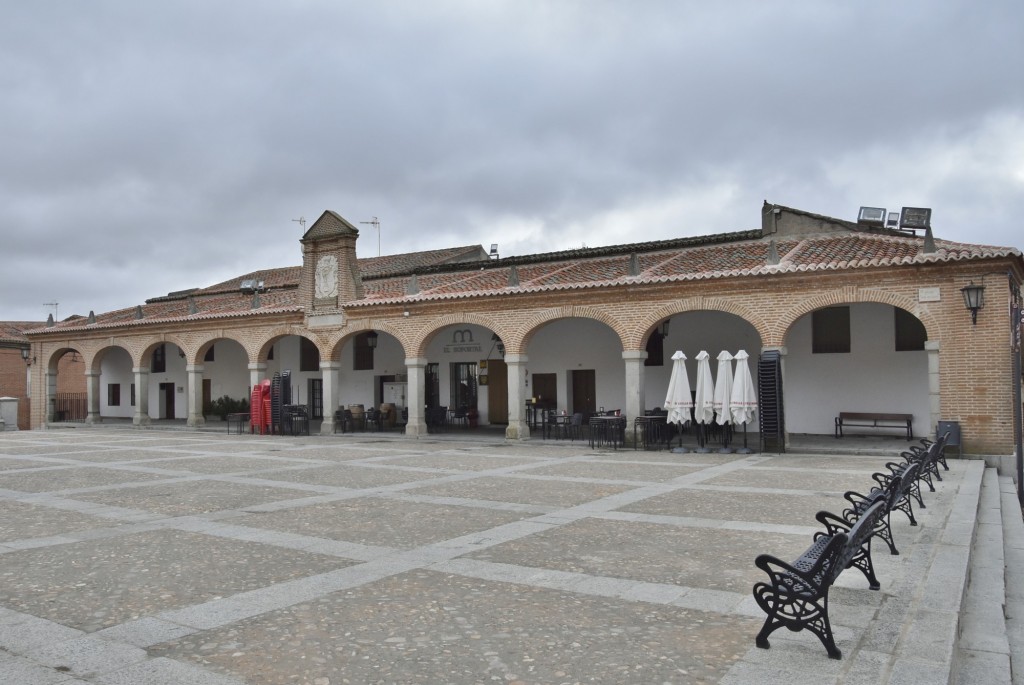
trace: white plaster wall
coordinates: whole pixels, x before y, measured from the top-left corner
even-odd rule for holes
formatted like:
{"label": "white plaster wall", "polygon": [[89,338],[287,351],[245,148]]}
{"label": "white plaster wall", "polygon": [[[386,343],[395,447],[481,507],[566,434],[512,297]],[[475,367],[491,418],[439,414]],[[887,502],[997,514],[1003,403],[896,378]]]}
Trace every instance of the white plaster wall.
{"label": "white plaster wall", "polygon": [[[131,403],[131,387],[134,382],[134,375],[132,371],[132,362],[130,354],[122,348],[111,348],[104,353],[101,360],[99,398],[101,417],[120,417],[131,418],[134,413],[134,407]],[[120,384],[120,405],[112,407],[108,405],[108,385],[113,383]]]}
{"label": "white plaster wall", "polygon": [[[431,363],[438,363],[439,387],[439,395],[442,406],[446,406],[450,403],[451,387],[451,375],[450,364],[455,363],[476,363],[489,357],[496,359],[501,357],[492,338],[493,332],[489,329],[475,325],[461,324],[442,329],[427,346],[427,357]],[[489,386],[478,386],[477,391],[478,396],[477,409],[479,413],[478,423],[489,424],[488,409]],[[457,347],[468,348],[463,351],[456,351],[456,346],[452,339],[456,331],[469,332],[461,337]]]}
{"label": "white plaster wall", "polygon": [[159,418],[167,414],[161,411],[162,396],[159,387],[161,383],[174,383],[175,387],[174,400],[174,415],[176,419],[187,419],[187,397],[185,389],[187,383],[186,370],[186,359],[181,357],[179,348],[174,343],[166,343],[166,355],[165,373],[150,373],[149,386],[149,417],[154,418]]}
{"label": "white plaster wall", "polygon": [[711,311],[697,311],[676,315],[670,319],[669,334],[663,342],[663,367],[645,366],[645,409],[664,408],[672,366],[671,356],[678,350],[683,352],[687,358],[686,365],[692,391],[696,388],[697,354],[703,350],[709,352],[712,377],[717,379],[718,355],[723,349],[733,355],[744,349],[750,357],[749,362],[752,374],[756,374],[756,363],[762,344],[756,329],[742,318],[725,312]]}
{"label": "white plaster wall", "polygon": [[227,339],[219,339],[214,344],[214,361],[200,361],[203,368],[203,379],[210,379],[211,393],[211,400],[215,400],[226,395],[236,400],[243,399],[248,400],[250,391],[248,369],[248,357],[244,349],[238,342]]}
{"label": "white plaster wall", "polygon": [[[786,428],[791,433],[833,434],[834,418],[841,411],[913,413],[914,435],[927,435],[930,431],[926,351],[896,352],[893,307],[884,304],[863,303],[851,305],[851,352],[847,354],[811,354],[811,315],[804,316],[793,325],[787,336],[783,378]],[[860,429],[864,433],[894,435],[893,431]]]}
{"label": "white plaster wall", "polygon": [[[537,373],[555,373],[557,380],[557,410],[570,410],[567,400],[571,381],[571,371],[591,369],[595,370],[596,405],[607,410],[625,408],[625,365],[622,356],[622,344],[616,333],[603,323],[589,319],[572,318],[555,321],[544,326],[532,339],[527,351],[529,359],[527,366],[530,375]],[[532,387],[527,386],[527,395],[532,397]]]}
{"label": "white plaster wall", "polygon": [[354,338],[345,343],[340,351],[339,390],[339,401],[341,406],[347,406],[351,404],[363,404],[365,408],[375,404],[375,378],[379,376],[405,374],[407,370],[405,364],[405,352],[398,340],[389,334],[378,332],[377,347],[374,352],[374,370],[353,370]]}

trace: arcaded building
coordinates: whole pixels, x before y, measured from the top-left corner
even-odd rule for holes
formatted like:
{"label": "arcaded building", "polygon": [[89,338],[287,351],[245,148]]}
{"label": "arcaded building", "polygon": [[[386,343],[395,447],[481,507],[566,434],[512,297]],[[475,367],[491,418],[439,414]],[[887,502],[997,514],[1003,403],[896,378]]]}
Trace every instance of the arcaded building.
{"label": "arcaded building", "polygon": [[[831,218],[766,203],[753,229],[721,234],[500,258],[477,246],[359,259],[359,230],[336,213],[327,210],[301,238],[303,264],[249,273],[217,285],[174,292],[124,309],[51,324],[28,332],[32,353],[31,426],[40,429],[55,419],[52,399],[64,355],[79,356],[88,394],[87,421],[181,419],[194,426],[204,424],[217,397],[246,398],[256,383],[287,370],[293,401],[305,405],[326,434],[334,431],[334,409],[357,403],[405,408],[407,434],[424,434],[429,406],[471,406],[481,425],[503,425],[510,440],[530,437],[529,406],[587,413],[615,408],[631,419],[664,404],[674,350],[682,350],[692,364],[698,352],[747,351],[753,365],[773,359],[782,380],[779,401],[786,434],[832,434],[838,412],[889,412],[911,414],[915,436],[933,435],[940,420],[958,423],[965,454],[1013,455],[1020,425],[1020,288],[1024,267],[1019,249],[943,241],[940,221],[935,230],[903,230]],[[984,295],[983,307],[972,312],[965,307],[965,292]]]}

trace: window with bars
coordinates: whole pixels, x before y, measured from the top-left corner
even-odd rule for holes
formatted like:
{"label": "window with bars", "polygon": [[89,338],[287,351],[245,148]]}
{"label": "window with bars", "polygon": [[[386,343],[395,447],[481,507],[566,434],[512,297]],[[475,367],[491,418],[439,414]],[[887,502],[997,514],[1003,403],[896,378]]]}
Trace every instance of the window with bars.
{"label": "window with bars", "polygon": [[453,362],[450,366],[451,377],[450,388],[450,407],[457,408],[463,407],[468,408],[477,408],[477,362]]}

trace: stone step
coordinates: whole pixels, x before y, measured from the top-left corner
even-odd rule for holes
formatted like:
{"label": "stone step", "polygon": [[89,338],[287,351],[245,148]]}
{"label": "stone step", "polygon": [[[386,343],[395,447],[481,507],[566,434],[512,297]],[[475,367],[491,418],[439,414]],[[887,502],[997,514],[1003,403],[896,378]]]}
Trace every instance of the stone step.
{"label": "stone step", "polygon": [[1013,478],[1004,476],[1000,478],[1004,543],[1004,558],[1006,566],[1005,582],[1006,586],[1006,623],[1010,654],[1012,681],[1014,685],[1024,685],[1024,519]]}
{"label": "stone step", "polygon": [[970,556],[967,586],[959,622],[958,657],[955,667],[955,682],[964,685],[978,683],[1011,684],[1010,652],[1004,608],[1006,597],[1006,563],[1004,555],[1004,534],[1002,504],[1002,487],[996,468],[985,468],[978,505],[978,521]]}

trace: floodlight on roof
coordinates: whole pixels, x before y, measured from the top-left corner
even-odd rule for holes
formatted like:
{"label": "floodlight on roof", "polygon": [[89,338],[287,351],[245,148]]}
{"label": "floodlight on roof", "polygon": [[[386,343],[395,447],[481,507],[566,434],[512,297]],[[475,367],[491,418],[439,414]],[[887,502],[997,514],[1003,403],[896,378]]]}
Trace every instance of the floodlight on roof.
{"label": "floodlight on roof", "polygon": [[489,257],[493,259],[499,259],[498,248],[498,244],[493,242],[490,247]]}
{"label": "floodlight on roof", "polygon": [[907,230],[924,230],[930,227],[931,208],[903,207],[901,211],[899,222],[899,228]]}
{"label": "floodlight on roof", "polygon": [[886,221],[886,227],[888,228],[894,229],[898,228],[900,212],[889,212],[888,217]]}
{"label": "floodlight on roof", "polygon": [[874,227],[883,227],[886,218],[887,212],[885,208],[871,207],[866,207],[862,206],[859,211],[857,222],[859,224]]}

